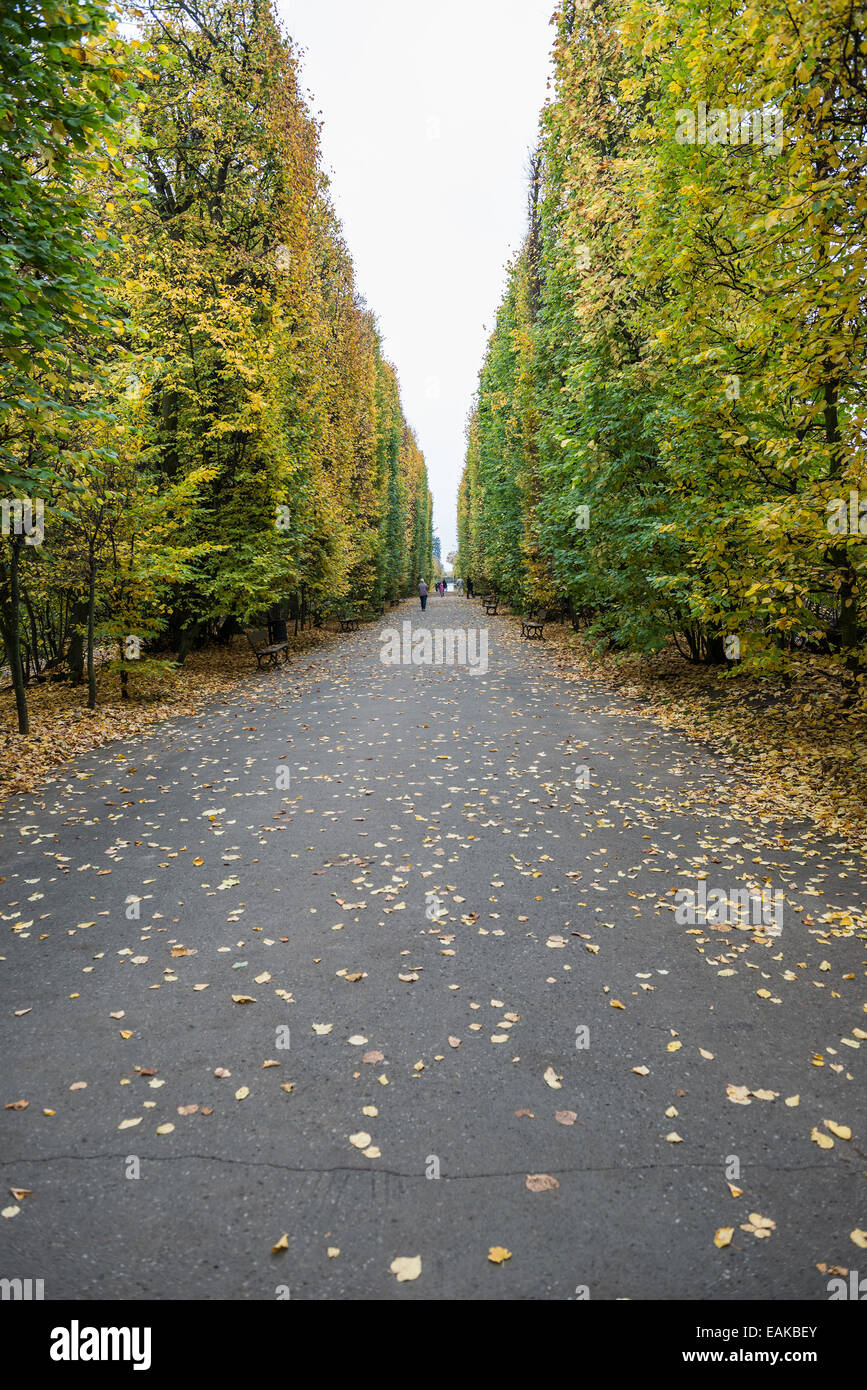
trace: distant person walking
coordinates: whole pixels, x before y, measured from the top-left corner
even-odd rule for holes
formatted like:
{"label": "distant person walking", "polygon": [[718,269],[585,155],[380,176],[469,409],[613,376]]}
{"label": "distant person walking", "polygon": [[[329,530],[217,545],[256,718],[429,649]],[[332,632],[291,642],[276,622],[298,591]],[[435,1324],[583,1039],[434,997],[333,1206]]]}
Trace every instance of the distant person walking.
{"label": "distant person walking", "polygon": [[420,579],[418,589],[422,611],[426,611],[426,606],[428,594],[428,587],[426,583],[423,579]]}
{"label": "distant person walking", "polygon": [[467,577],[466,580],[466,594],[467,598],[471,598],[474,596],[473,591],[473,586],[471,578]]}

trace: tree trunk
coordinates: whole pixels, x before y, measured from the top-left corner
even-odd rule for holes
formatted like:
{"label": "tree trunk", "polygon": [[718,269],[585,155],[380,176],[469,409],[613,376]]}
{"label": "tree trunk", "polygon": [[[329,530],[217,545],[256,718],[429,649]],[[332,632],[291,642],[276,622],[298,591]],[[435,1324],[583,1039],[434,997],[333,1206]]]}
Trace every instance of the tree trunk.
{"label": "tree trunk", "polygon": [[77,597],[72,606],[72,610],[69,616],[69,625],[72,629],[66,656],[66,660],[71,673],[73,684],[77,685],[82,682],[84,674],[85,635],[81,629],[86,620],[88,608],[86,600]]}
{"label": "tree trunk", "polygon": [[19,572],[20,550],[24,540],[19,536],[11,536],[10,594],[10,607],[7,634],[7,642],[11,677],[15,695],[18,724],[18,732],[25,735],[29,733],[29,716],[21,658],[20,635],[20,585]]}
{"label": "tree trunk", "polygon": [[[851,562],[848,547],[841,545],[831,549],[830,557],[840,576],[840,583],[837,591],[840,607],[839,625],[841,646],[849,679],[849,691],[846,705],[851,704],[854,698],[861,666],[858,651],[858,629],[857,606],[858,576]],[[824,416],[826,442],[832,447],[831,477],[839,478],[843,472],[844,456],[839,425],[837,380],[830,376],[826,380],[824,392],[825,399]]]}
{"label": "tree trunk", "polygon": [[35,615],[26,588],[22,593],[22,599],[27,612],[32,644],[32,656],[35,675],[39,681],[41,672],[39,649],[39,637],[37,631]]}
{"label": "tree trunk", "polygon": [[89,559],[89,573],[87,623],[87,667],[88,693],[87,708],[91,710],[95,709],[96,703],[96,685],[94,655],[95,599],[95,586],[96,566],[94,554],[92,552]]}
{"label": "tree trunk", "polygon": [[184,627],[181,633],[176,655],[176,659],[179,665],[183,665],[184,662],[200,632],[201,626],[200,622],[195,622]]}

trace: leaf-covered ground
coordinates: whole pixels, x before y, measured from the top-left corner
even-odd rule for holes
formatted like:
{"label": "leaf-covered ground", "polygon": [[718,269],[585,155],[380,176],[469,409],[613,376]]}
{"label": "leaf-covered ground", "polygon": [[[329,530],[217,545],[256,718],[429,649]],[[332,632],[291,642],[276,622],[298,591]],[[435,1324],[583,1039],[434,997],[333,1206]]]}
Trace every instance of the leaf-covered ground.
{"label": "leaf-covered ground", "polygon": [[760,680],[725,677],[719,669],[690,665],[670,649],[653,657],[600,653],[566,626],[546,627],[546,643],[556,671],[568,679],[602,678],[665,728],[675,729],[708,742],[735,761],[743,776],[739,796],[756,811],[784,817],[805,817],[864,851],[867,846],[867,708],[845,709],[840,681],[820,658],[794,657],[788,681],[769,677]]}
{"label": "leaf-covered ground", "polygon": [[[252,679],[256,671],[256,659],[243,635],[224,646],[214,646],[192,653],[174,675],[158,670],[130,678],[130,700],[121,700],[118,675],[105,667],[97,669],[97,707],[92,711],[87,708],[87,683],[75,686],[65,681],[33,682],[27,689],[31,733],[25,736],[18,734],[14,695],[9,689],[0,694],[0,801],[11,794],[32,791],[39,787],[51,769],[77,755],[118,739],[128,739],[167,718],[196,713],[208,699]],[[292,661],[303,665],[304,652],[328,639],[326,632],[313,630],[290,638]]]}
{"label": "leaf-covered ground", "polygon": [[[783,819],[745,797],[739,773],[702,742],[655,723],[602,680],[552,673],[553,648],[522,642],[510,616],[484,620],[478,606],[451,599],[430,602],[425,625],[490,629],[490,670],[382,664],[378,627],[328,641],[286,671],[255,677],[186,715],[74,759],[34,794],[10,798],[0,814],[2,1138],[2,1273],[46,1277],[46,1298],[257,1299],[828,1299],[828,1280],[859,1265],[867,1239],[865,1203],[865,874],[861,856],[802,816]],[[738,911],[716,925],[677,916],[678,890],[745,890],[780,895],[780,933]],[[391,619],[421,626],[416,604]]]}

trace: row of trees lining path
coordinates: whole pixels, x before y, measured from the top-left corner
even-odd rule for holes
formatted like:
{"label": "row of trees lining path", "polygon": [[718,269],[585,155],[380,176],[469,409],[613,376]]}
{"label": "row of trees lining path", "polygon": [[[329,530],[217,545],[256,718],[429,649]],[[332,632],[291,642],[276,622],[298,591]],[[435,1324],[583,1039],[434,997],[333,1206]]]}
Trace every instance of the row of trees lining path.
{"label": "row of trees lining path", "polygon": [[601,645],[649,653],[674,643],[692,662],[729,663],[741,673],[790,677],[812,655],[834,674],[850,704],[859,698],[867,651],[864,588],[867,500],[864,313],[867,95],[863,16],[845,0],[808,0],[797,7],[751,0],[734,8],[721,0],[560,0],[555,13],[554,93],[544,110],[530,172],[528,232],[513,261],[471,415],[459,506],[460,568],[523,607],[562,605]]}
{"label": "row of trees lining path", "polygon": [[[267,0],[177,0],[125,14],[107,0],[10,0],[0,16],[5,88],[0,147],[0,592],[0,665],[12,674],[20,732],[28,732],[27,681],[49,670],[87,681],[90,708],[96,702],[95,650],[110,648],[124,693],[132,675],[184,657],[196,643],[230,637],[276,602],[293,617],[345,599],[372,608],[408,593],[420,572],[431,573],[431,499],[423,455],[403,413],[396,373],[384,357],[373,313],[361,299],[322,165],[318,125],[300,91],[297,55]],[[129,635],[144,643],[143,659],[129,656]]]}

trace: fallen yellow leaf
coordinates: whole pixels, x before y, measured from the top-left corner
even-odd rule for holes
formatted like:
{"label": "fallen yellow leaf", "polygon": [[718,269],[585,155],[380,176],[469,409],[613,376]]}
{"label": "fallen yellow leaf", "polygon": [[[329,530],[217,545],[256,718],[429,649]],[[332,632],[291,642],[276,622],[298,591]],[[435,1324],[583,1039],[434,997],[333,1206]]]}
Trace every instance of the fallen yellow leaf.
{"label": "fallen yellow leaf", "polygon": [[821,1149],[830,1149],[834,1147],[834,1140],[828,1135],[822,1132],[817,1127],[813,1127],[810,1137]]}
{"label": "fallen yellow leaf", "polygon": [[390,1272],[396,1275],[397,1282],[407,1282],[416,1280],[421,1274],[421,1255],[413,1257],[395,1257],[390,1266]]}

